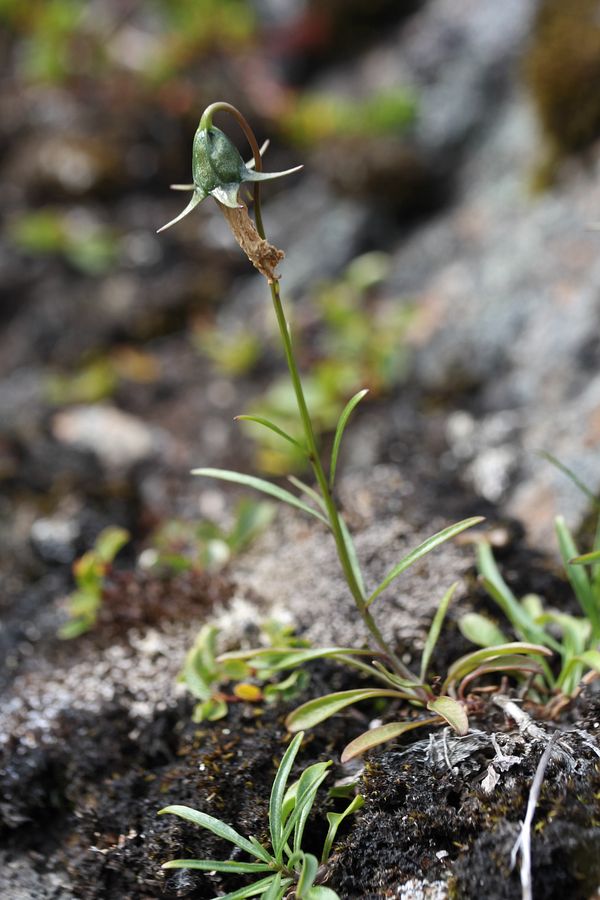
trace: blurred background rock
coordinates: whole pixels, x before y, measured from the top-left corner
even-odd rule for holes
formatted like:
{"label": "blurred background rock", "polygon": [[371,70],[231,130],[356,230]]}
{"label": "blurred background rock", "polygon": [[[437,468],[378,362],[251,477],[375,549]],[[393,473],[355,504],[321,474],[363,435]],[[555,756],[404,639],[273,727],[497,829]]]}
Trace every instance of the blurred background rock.
{"label": "blurred background rock", "polygon": [[270,137],[269,170],[304,162],[305,172],[265,190],[268,235],[289,253],[281,273],[303,365],[312,369],[306,386],[325,440],[346,397],[363,385],[372,391],[348,435],[344,466],[367,473],[378,462],[395,464],[412,488],[414,509],[434,507],[443,515],[463,506],[521,518],[535,543],[551,546],[552,514],[561,510],[575,527],[586,517],[586,499],[536,453],[547,449],[578,472],[594,491],[600,486],[600,276],[599,233],[587,227],[600,217],[598,177],[600,6],[595,0],[413,0],[193,0],[0,0],[0,182],[4,223],[0,247],[0,582],[6,599],[31,579],[55,579],[107,524],[121,524],[141,540],[171,517],[228,516],[214,492],[188,477],[192,464],[255,468],[279,477],[299,462],[231,417],[238,412],[267,411],[293,423],[293,409],[263,283],[250,271],[209,202],[159,239],[155,230],[180,210],[181,196],[169,193],[168,184],[189,180],[191,140],[204,106],[218,98],[237,104],[263,138]]}

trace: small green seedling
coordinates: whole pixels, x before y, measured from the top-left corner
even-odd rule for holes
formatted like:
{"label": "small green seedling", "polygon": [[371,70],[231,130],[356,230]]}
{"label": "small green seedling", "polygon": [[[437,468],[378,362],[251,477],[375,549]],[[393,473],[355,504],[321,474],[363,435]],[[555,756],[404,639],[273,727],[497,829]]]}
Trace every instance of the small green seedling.
{"label": "small green seedling", "polygon": [[[542,599],[536,595],[530,594],[518,599],[506,583],[496,563],[491,546],[485,541],[478,542],[478,567],[482,585],[507,618],[515,635],[521,640],[538,643],[557,653],[561,661],[559,670],[556,675],[546,661],[542,662],[542,671],[534,681],[533,686],[542,699],[550,693],[557,693],[570,697],[576,694],[583,674],[591,669],[600,673],[600,654],[598,647],[600,636],[600,583],[593,573],[594,560],[579,556],[572,536],[561,516],[554,523],[565,570],[584,615],[580,616],[545,609]],[[459,626],[463,634],[474,643],[491,650],[494,646],[507,640],[505,633],[488,617],[478,613],[468,613],[460,619]],[[585,569],[585,565],[590,565],[590,576]]]}
{"label": "small green seedling", "polygon": [[238,376],[248,374],[259,361],[263,348],[258,336],[240,327],[224,332],[215,325],[204,325],[193,332],[192,339],[195,347],[211,360],[218,372],[228,376]]}
{"label": "small green seedling", "polygon": [[178,572],[191,570],[215,572],[222,568],[235,556],[248,547],[251,543],[272,521],[275,509],[271,503],[255,501],[244,497],[238,504],[235,510],[233,524],[228,528],[223,528],[210,520],[194,523],[173,519],[164,523],[152,537],[150,549],[154,551],[152,565]]}
{"label": "small green seedling", "polygon": [[375,135],[396,135],[409,128],[418,115],[418,99],[408,88],[396,87],[390,90],[382,90],[365,99],[352,98],[345,99],[339,95],[311,92],[299,93],[295,101],[290,102],[284,113],[281,124],[282,129],[299,147],[317,145],[332,138],[371,138]]}
{"label": "small green seedling", "polygon": [[[224,717],[228,711],[228,704],[232,702],[262,702],[271,703],[279,699],[290,700],[307,686],[309,678],[308,673],[299,669],[282,681],[271,681],[275,673],[263,667],[259,671],[241,658],[217,657],[216,649],[219,631],[216,626],[207,624],[202,628],[188,653],[179,679],[199,702],[194,706],[193,722],[214,721]],[[295,637],[291,628],[270,620],[260,628],[267,646],[298,648],[309,646],[306,642]]]}
{"label": "small green seedling", "polygon": [[85,222],[85,228],[77,217],[59,212],[48,207],[38,211],[25,213],[13,223],[10,232],[13,241],[22,250],[36,256],[60,256],[71,266],[89,276],[101,276],[114,267],[119,255],[119,245],[117,237],[112,231],[99,223]]}
{"label": "small green seedling", "polygon": [[250,857],[252,861],[197,859],[176,859],[163,864],[163,869],[186,869],[233,874],[254,875],[259,878],[248,886],[221,896],[221,900],[239,900],[260,895],[263,900],[282,900],[287,896],[293,896],[299,900],[336,900],[338,894],[321,883],[326,877],[326,867],[338,829],[345,817],[358,810],[363,804],[363,798],[357,795],[342,813],[327,813],[329,826],[320,859],[302,849],[305,828],[319,788],[326,777],[331,762],[316,763],[305,769],[299,779],[288,788],[288,779],[303,738],[302,731],[294,737],[283,756],[272,787],[269,806],[270,849],[259,842],[256,837],[245,838],[227,824],[209,815],[186,806],[173,805],[160,810],[159,815],[170,813],[199,826],[227,841]]}
{"label": "small green seedling", "polygon": [[[600,503],[589,488],[583,483],[576,473],[550,453],[544,451],[540,454],[571,481],[586,497],[598,514],[592,551],[584,555],[579,555],[574,539],[563,518],[559,516],[555,521],[555,530],[565,572],[583,613],[583,618],[556,611],[546,611],[541,598],[531,594],[518,600],[505,582],[498,568],[490,544],[484,541],[478,544],[478,565],[481,581],[487,592],[500,608],[512,626],[514,632],[520,639],[535,641],[558,653],[562,662],[556,676],[547,663],[543,663],[542,677],[534,680],[534,689],[539,691],[541,700],[550,692],[569,698],[576,695],[581,678],[587,671],[600,672]],[[459,623],[462,632],[472,642],[488,648],[506,640],[505,635],[493,621],[483,615],[472,613],[463,616]]]}
{"label": "small green seedling", "polygon": [[292,732],[312,727],[360,701],[394,701],[427,710],[432,715],[419,718],[390,722],[366,731],[345,747],[341,757],[343,763],[416,728],[449,724],[459,736],[468,732],[468,718],[463,699],[465,685],[488,673],[530,672],[536,674],[542,672],[543,658],[552,654],[545,646],[525,641],[509,642],[463,656],[451,664],[441,685],[434,686],[426,681],[433,651],[438,640],[447,610],[457,587],[456,582],[443,597],[430,628],[422,654],[419,673],[400,677],[393,670],[386,655],[368,650],[339,647],[312,649],[275,648],[225,654],[220,658],[222,662],[245,661],[258,673],[264,667],[270,672],[295,669],[315,660],[329,658],[356,669],[373,680],[372,686],[332,693],[309,701],[290,713],[286,720],[287,727]]}
{"label": "small green seedling", "polygon": [[74,638],[90,630],[96,624],[106,578],[110,573],[114,559],[122,548],[130,540],[130,534],[125,529],[111,526],[103,530],[98,537],[93,548],[88,551],[73,564],[73,573],[77,589],[69,596],[67,604],[69,619],[59,630],[59,636],[63,638]]}

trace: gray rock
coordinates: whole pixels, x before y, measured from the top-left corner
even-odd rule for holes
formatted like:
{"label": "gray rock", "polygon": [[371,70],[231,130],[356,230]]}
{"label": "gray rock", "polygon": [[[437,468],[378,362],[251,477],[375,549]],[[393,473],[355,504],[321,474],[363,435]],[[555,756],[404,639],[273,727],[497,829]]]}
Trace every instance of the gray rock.
{"label": "gray rock", "polygon": [[[270,530],[241,558],[233,563],[232,572],[240,587],[232,609],[225,612],[223,622],[228,633],[232,633],[232,614],[240,619],[233,630],[240,634],[239,625],[271,617],[292,621],[315,646],[361,646],[369,636],[356,610],[340,570],[333,540],[324,530],[285,510],[279,515],[280,528]],[[357,553],[363,567],[368,590],[373,590],[395,564],[427,537],[451,523],[446,521],[430,521],[426,530],[408,525],[400,513],[406,488],[396,468],[378,466],[367,479],[364,474],[346,478],[340,486],[347,518],[354,530]],[[408,570],[373,604],[372,611],[386,639],[399,643],[411,659],[422,649],[425,636],[439,602],[452,582],[460,579],[472,562],[472,554],[452,542],[443,545]]]}
{"label": "gray rock", "polygon": [[[557,471],[539,457],[537,450],[547,450],[576,471],[594,492],[600,489],[600,471],[598,467],[600,383],[597,334],[600,321],[600,263],[598,233],[587,229],[600,205],[597,174],[600,162],[597,156],[588,169],[572,165],[555,189],[534,197],[527,191],[527,180],[539,143],[525,99],[517,93],[497,116],[497,124],[466,165],[459,198],[453,207],[415,232],[395,253],[391,287],[401,295],[411,295],[419,307],[413,327],[416,381],[428,392],[477,391],[477,414],[471,423],[472,445],[466,452],[463,438],[452,439],[452,418],[449,423],[451,452],[469,480],[489,499],[502,502],[508,512],[524,519],[534,539],[552,545],[552,516],[561,511],[574,527],[587,509],[587,500]],[[496,426],[507,421],[511,426],[503,437]]]}
{"label": "gray rock", "polygon": [[56,414],[52,422],[52,432],[56,440],[65,445],[94,454],[107,471],[126,471],[135,465],[151,458],[165,445],[166,439],[163,433],[150,427],[139,419],[112,406],[111,405],[76,406],[66,409]]}
{"label": "gray rock", "polygon": [[39,872],[35,862],[28,854],[11,854],[0,850],[0,895],[11,900],[58,900],[74,900],[75,896],[70,888],[66,873]]}
{"label": "gray rock", "polygon": [[378,91],[406,86],[414,90],[418,105],[417,121],[410,137],[432,168],[450,172],[460,160],[476,135],[496,117],[498,102],[514,79],[515,66],[528,35],[538,0],[508,0],[500,5],[494,0],[439,0],[424,5],[423,9],[400,26],[357,61],[350,72],[345,64],[329,71],[315,83],[318,89],[347,97],[363,97]]}

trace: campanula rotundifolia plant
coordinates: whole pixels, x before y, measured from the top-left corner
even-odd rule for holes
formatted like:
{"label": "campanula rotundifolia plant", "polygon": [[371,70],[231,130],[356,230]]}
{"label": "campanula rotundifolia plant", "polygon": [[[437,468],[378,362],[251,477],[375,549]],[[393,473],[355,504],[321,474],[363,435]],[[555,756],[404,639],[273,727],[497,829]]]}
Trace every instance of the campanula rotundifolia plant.
{"label": "campanula rotundifolia plant", "polygon": [[[194,470],[194,474],[245,485],[274,497],[318,519],[331,532],[344,577],[358,613],[371,637],[371,650],[335,648],[335,657],[348,664],[352,655],[375,652],[384,668],[383,678],[390,676],[396,689],[400,685],[410,687],[410,699],[434,712],[458,731],[466,728],[464,712],[459,702],[449,697],[437,698],[407,667],[383,635],[371,611],[371,606],[406,569],[442,543],[481,521],[480,517],[471,517],[448,527],[428,538],[408,554],[373,588],[367,589],[350,532],[337,505],[334,492],[338,458],[343,435],[350,416],[367,392],[364,388],[349,399],[339,418],[328,463],[322,461],[294,352],[291,336],[281,299],[277,267],[285,254],[267,241],[261,213],[260,188],[262,182],[298,171],[298,167],[283,172],[268,174],[263,172],[261,156],[255,135],[243,115],[231,104],[219,102],[210,105],[203,114],[193,142],[192,162],[193,184],[173,186],[194,191],[187,208],[163,228],[169,227],[179,221],[210,195],[216,200],[236,239],[249,259],[267,280],[302,427],[303,439],[297,440],[272,421],[258,416],[238,416],[265,428],[296,447],[312,470],[317,486],[313,487],[295,478],[291,481],[300,492],[300,496],[262,479],[229,470],[203,468]],[[238,122],[249,142],[253,155],[253,163],[246,165],[237,149],[225,134],[212,123],[215,113],[228,113]],[[254,223],[240,195],[240,188],[247,182],[254,185]],[[352,664],[357,668],[363,666],[356,658]]]}

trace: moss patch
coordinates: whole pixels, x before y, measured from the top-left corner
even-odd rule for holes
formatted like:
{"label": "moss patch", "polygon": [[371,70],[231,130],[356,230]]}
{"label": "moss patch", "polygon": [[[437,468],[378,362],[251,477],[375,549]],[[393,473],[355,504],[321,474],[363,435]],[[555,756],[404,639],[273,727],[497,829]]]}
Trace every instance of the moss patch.
{"label": "moss patch", "polygon": [[547,169],[554,167],[561,158],[585,148],[600,135],[600,93],[597,88],[600,81],[600,9],[596,0],[543,0],[537,16],[531,43],[524,62],[525,80],[531,92],[538,118],[549,145]]}

